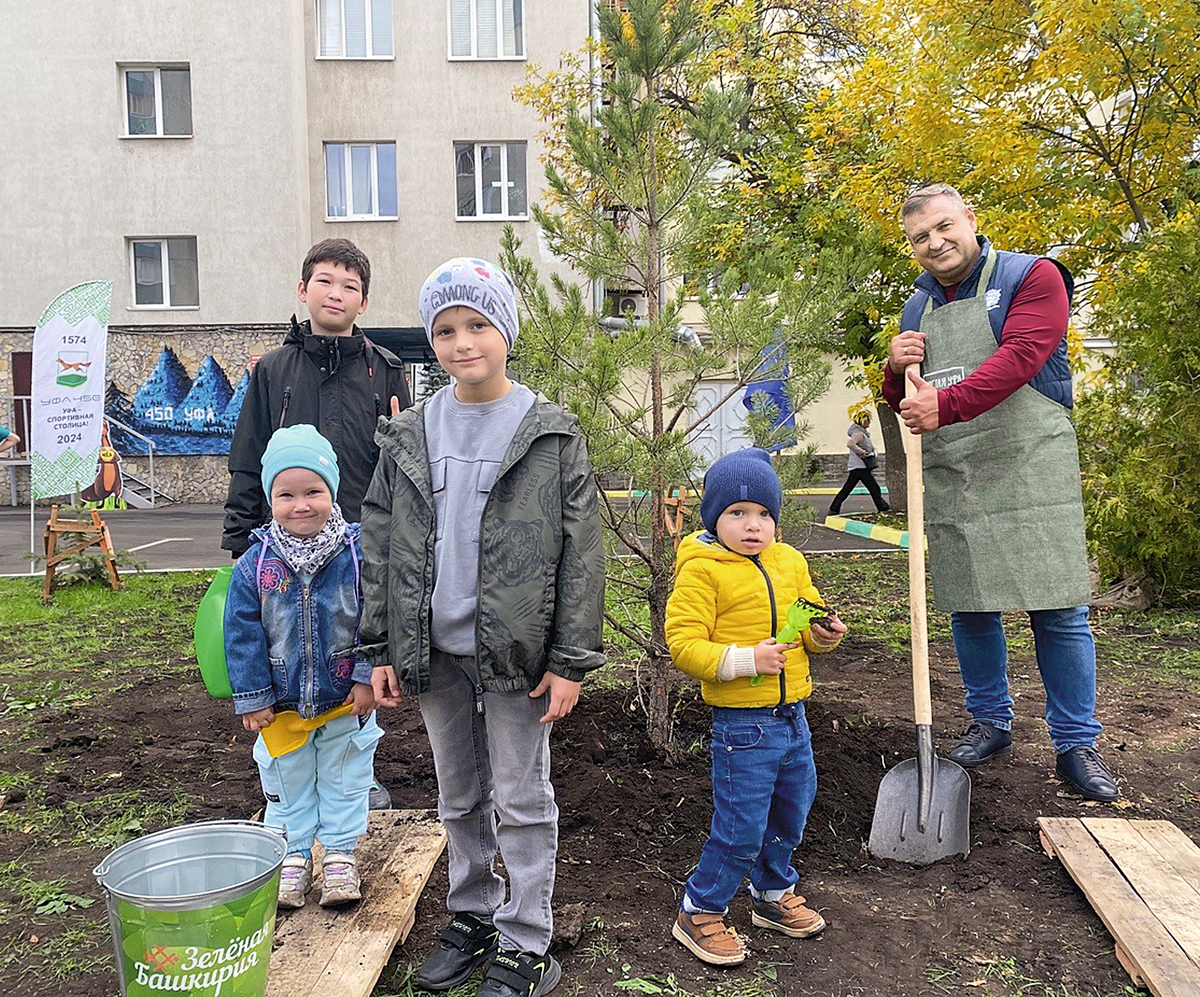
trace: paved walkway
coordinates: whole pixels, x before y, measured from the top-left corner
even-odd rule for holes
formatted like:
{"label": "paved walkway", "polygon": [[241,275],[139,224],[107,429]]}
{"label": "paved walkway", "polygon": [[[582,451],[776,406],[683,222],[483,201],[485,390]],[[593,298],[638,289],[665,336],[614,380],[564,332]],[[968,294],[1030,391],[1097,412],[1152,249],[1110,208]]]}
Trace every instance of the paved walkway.
{"label": "paved walkway", "polygon": [[[117,550],[130,552],[152,570],[207,569],[230,563],[229,553],[220,549],[223,520],[223,506],[213,504],[199,505],[170,504],[156,509],[141,510],[131,509],[105,511],[104,516]],[[827,512],[829,497],[822,489],[805,496],[816,512],[817,522],[805,536],[788,537],[807,553],[845,553],[896,550],[893,544],[828,528],[820,524]],[[28,507],[0,507],[0,575],[30,574],[30,527]],[[872,502],[865,492],[853,495],[843,505],[843,513],[852,515],[873,510]],[[41,553],[44,527],[49,514],[48,506],[35,509],[34,534],[35,549]]]}
{"label": "paved walkway", "polygon": [[[204,569],[230,563],[229,553],[220,549],[223,518],[223,506],[171,504],[160,508],[143,510],[107,510],[103,514],[117,550],[130,552],[150,569]],[[29,508],[0,508],[0,574],[29,574],[28,554],[30,547]],[[49,514],[48,509],[40,506],[35,511],[34,536],[37,552],[43,551],[42,535]]]}

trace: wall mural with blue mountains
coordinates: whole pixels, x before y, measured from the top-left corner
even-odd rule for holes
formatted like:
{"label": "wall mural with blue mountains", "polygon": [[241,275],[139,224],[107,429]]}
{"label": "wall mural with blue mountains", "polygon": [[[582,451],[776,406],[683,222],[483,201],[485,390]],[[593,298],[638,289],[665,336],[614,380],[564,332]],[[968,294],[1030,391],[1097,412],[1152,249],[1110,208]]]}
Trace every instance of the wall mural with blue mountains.
{"label": "wall mural with blue mountains", "polygon": [[236,385],[231,385],[226,374],[211,354],[202,359],[194,380],[172,349],[164,345],[152,370],[136,389],[132,398],[113,381],[107,385],[105,411],[110,420],[110,438],[118,453],[129,455],[145,455],[149,449],[144,441],[115,423],[121,423],[154,442],[155,454],[199,455],[228,453],[232,436],[249,383],[250,373],[244,370]]}

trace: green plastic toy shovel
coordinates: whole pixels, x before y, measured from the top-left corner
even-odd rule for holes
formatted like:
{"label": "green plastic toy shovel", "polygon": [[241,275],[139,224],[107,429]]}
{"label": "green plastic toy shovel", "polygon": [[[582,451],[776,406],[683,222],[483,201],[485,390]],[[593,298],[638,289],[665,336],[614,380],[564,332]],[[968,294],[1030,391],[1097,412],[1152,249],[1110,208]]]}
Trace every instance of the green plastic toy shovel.
{"label": "green plastic toy shovel", "polygon": [[352,704],[347,703],[310,719],[302,718],[297,711],[282,711],[277,713],[273,722],[259,732],[271,757],[277,758],[299,748],[305,744],[311,731],[320,727],[332,720],[347,714],[353,709]]}
{"label": "green plastic toy shovel", "polygon": [[[799,596],[787,610],[785,625],[776,636],[776,644],[789,644],[795,642],[801,632],[809,629],[814,622],[822,624],[828,622],[828,608]],[[750,679],[751,686],[759,686],[766,676],[759,674]]]}

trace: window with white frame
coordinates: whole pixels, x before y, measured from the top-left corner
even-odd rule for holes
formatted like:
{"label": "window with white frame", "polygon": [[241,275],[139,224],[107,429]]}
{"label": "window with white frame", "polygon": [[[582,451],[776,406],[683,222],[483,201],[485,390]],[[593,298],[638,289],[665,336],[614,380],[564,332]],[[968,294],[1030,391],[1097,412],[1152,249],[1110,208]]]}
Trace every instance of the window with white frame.
{"label": "window with white frame", "polygon": [[396,143],[324,143],[327,203],[326,220],[348,219],[396,219],[398,215]]}
{"label": "window with white frame", "polygon": [[317,0],[318,57],[334,59],[394,58],[392,0]]}
{"label": "window with white frame", "polygon": [[450,59],[524,59],[523,0],[449,0],[448,16]]}
{"label": "window with white frame", "polygon": [[528,217],[528,192],[526,178],[526,142],[496,143],[478,143],[456,142],[454,148],[456,183],[456,214],[457,218],[524,219]]}
{"label": "window with white frame", "polygon": [[122,70],[125,107],[126,135],[130,137],[141,136],[155,137],[176,136],[189,136],[193,134],[190,82],[190,69],[186,66],[152,66],[148,67],[127,67]]}
{"label": "window with white frame", "polygon": [[195,237],[171,237],[156,239],[129,238],[132,283],[133,305],[137,307],[172,308],[193,308],[199,305],[198,288],[197,241]]}

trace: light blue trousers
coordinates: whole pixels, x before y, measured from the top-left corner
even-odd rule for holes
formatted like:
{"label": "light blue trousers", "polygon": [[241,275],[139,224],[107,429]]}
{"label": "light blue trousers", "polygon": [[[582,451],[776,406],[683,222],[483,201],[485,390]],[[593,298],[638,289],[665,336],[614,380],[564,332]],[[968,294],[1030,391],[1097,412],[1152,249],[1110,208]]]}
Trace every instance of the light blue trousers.
{"label": "light blue trousers", "polygon": [[337,717],[311,733],[305,745],[276,759],[271,757],[260,735],[253,748],[267,802],[263,823],[287,829],[289,853],[311,850],[315,837],[327,850],[352,851],[368,824],[368,797],[373,778],[373,759],[377,744],[383,733],[373,712],[362,718],[352,715]]}

